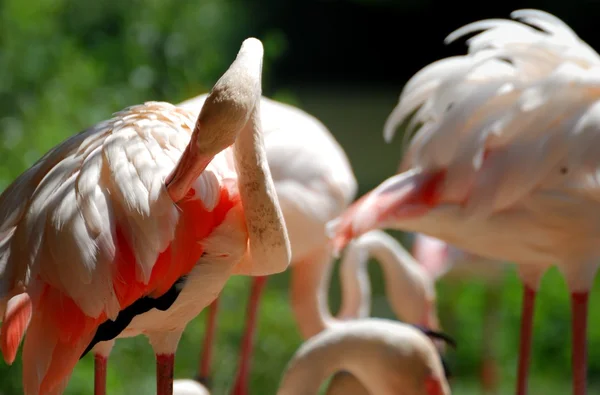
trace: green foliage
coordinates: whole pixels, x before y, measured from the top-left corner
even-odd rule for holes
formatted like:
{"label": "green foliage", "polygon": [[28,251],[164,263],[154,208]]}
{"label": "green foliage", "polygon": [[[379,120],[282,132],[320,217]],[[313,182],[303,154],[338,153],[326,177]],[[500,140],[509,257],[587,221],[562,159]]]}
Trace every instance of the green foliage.
{"label": "green foliage", "polygon": [[45,152],[66,137],[94,124],[127,106],[150,100],[181,101],[207,91],[232,61],[243,39],[253,35],[261,39],[265,45],[264,81],[268,88],[270,64],[287,48],[285,38],[277,29],[266,29],[263,34],[252,22],[266,13],[265,9],[248,6],[242,0],[183,0],[172,2],[148,0],[90,2],[74,0],[38,0],[25,3],[17,0],[4,0],[0,5],[0,143],[0,156],[3,160],[0,170],[0,190]]}

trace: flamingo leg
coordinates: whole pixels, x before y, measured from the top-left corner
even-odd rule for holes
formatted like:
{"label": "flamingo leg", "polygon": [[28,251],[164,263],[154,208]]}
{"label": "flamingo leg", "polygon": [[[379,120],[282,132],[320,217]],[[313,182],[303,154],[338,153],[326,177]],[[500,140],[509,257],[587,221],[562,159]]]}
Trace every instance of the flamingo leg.
{"label": "flamingo leg", "polygon": [[96,353],[94,357],[95,364],[94,371],[95,369],[94,382],[94,395],[106,395],[106,390],[107,368],[107,357],[103,355]]}
{"label": "flamingo leg", "polygon": [[173,395],[173,388],[174,366],[174,354],[156,354],[157,370],[157,395]]}
{"label": "flamingo leg", "polygon": [[586,335],[589,292],[573,292],[571,295],[572,319],[572,363],[573,385],[573,395],[586,395],[587,361],[587,337]]}
{"label": "flamingo leg", "polygon": [[520,335],[520,339],[519,360],[517,380],[517,395],[527,395],[528,373],[530,362],[533,326],[534,306],[535,304],[536,290],[526,285],[524,287]]}
{"label": "flamingo leg", "polygon": [[206,324],[206,332],[202,348],[201,359],[197,380],[199,382],[208,388],[210,385],[210,378],[211,372],[212,356],[216,334],[215,335],[218,310],[219,299],[218,297],[208,306],[208,316]]}
{"label": "flamingo leg", "polygon": [[248,395],[248,379],[250,371],[250,365],[254,339],[254,335],[257,325],[257,317],[260,298],[267,281],[267,276],[260,276],[253,278],[250,299],[248,305],[246,326],[242,342],[242,347],[240,357],[240,362],[235,383],[232,394],[235,395]]}
{"label": "flamingo leg", "polygon": [[486,302],[485,304],[483,350],[483,359],[481,369],[481,382],[484,393],[490,394],[497,393],[498,385],[498,366],[496,362],[494,346],[494,340],[499,323],[498,317],[497,313],[500,307],[500,288],[495,284],[486,290],[485,295]]}
{"label": "flamingo leg", "polygon": [[498,378],[498,368],[495,361],[493,357],[486,355],[483,360],[482,363],[481,378],[482,388],[486,394],[496,393]]}
{"label": "flamingo leg", "polygon": [[94,363],[94,395],[106,395],[107,367],[108,359],[114,346],[115,340],[114,340],[100,342],[93,347]]}

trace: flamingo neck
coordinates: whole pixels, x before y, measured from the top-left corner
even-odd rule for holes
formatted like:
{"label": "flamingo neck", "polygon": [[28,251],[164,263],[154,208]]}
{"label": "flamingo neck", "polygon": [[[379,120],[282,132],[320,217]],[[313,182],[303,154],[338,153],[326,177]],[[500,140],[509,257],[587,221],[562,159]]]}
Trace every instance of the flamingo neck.
{"label": "flamingo neck", "polygon": [[291,253],[287,231],[268,163],[262,135],[260,115],[260,98],[256,103],[249,119],[238,136],[233,146],[235,168],[238,175],[238,187],[248,231],[249,243],[249,251],[253,264],[250,272],[245,274],[257,276],[268,275],[280,272],[286,269],[289,265]]}
{"label": "flamingo neck", "polygon": [[[353,301],[344,311],[351,311],[354,307],[359,314],[364,314],[364,304],[370,304],[370,288],[367,267],[370,256],[374,256],[382,268],[385,279],[386,296],[391,307],[398,318],[405,322],[413,324],[424,324],[424,317],[430,308],[435,296],[433,281],[395,238],[380,230],[373,230],[365,234],[351,243],[348,248],[340,267],[340,274],[342,282],[343,304],[347,301]],[[370,312],[366,310],[366,317]]]}
{"label": "flamingo neck", "polygon": [[326,329],[330,328],[339,324],[340,320],[332,316],[331,312],[328,305],[328,292],[332,269],[331,255],[327,249],[314,254],[309,258],[297,263],[293,266],[291,277],[291,292],[292,308],[299,328],[302,336],[307,339]]}

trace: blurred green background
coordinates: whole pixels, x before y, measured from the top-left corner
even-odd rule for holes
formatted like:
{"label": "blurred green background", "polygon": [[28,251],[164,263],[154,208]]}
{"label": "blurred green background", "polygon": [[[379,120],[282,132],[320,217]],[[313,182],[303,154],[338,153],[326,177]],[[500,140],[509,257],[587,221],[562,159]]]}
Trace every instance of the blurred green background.
{"label": "blurred green background", "polygon": [[[250,35],[260,38],[265,45],[264,94],[298,106],[323,120],[346,150],[360,182],[359,196],[394,172],[400,156],[400,137],[394,144],[384,145],[381,133],[385,118],[392,109],[404,82],[418,69],[438,58],[464,52],[463,44],[443,47],[443,37],[464,23],[487,17],[507,17],[512,10],[525,7],[542,8],[562,18],[593,46],[600,49],[600,38],[596,34],[600,4],[591,1],[485,2],[414,0],[320,0],[245,0],[153,0],[139,1],[31,0],[0,0],[0,190],[44,153],[66,137],[105,118],[121,108],[148,100],[180,101],[208,90],[233,59],[242,40]],[[497,290],[475,278],[457,282],[442,278],[438,285],[439,310],[443,328],[457,339],[460,347],[447,355],[455,377],[451,383],[455,394],[479,394],[478,376],[484,337],[490,337],[501,371],[501,393],[512,393],[515,379],[521,299],[521,288],[511,266]],[[550,395],[570,393],[570,313],[566,285],[554,269],[545,277],[537,305],[530,394]],[[263,301],[251,383],[252,394],[274,394],[283,368],[301,342],[287,299],[289,272],[271,278]],[[214,369],[214,394],[227,394],[233,381],[250,279],[237,277],[230,280],[222,294]],[[154,358],[148,342],[142,337],[118,342],[109,364],[109,390],[110,394],[154,393]],[[194,377],[204,331],[204,313],[189,325],[177,353],[176,378]],[[598,289],[592,294],[588,345],[590,393],[600,392],[600,318],[595,312],[600,304]],[[78,364],[67,392],[72,395],[92,393],[93,359],[90,355]],[[374,316],[393,317],[383,294],[383,280],[378,265],[371,265]],[[0,363],[0,395],[21,394],[19,360],[11,368]],[[339,305],[339,285],[335,273],[329,301],[334,312]],[[483,316],[491,311],[497,324],[484,332]],[[489,307],[490,297],[498,300]]]}

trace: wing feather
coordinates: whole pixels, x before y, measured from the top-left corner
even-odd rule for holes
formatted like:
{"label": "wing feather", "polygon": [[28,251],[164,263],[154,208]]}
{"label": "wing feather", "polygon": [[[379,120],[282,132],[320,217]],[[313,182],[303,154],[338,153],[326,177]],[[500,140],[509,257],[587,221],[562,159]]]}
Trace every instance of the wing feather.
{"label": "wing feather", "polygon": [[[110,119],[67,140],[52,150],[13,183],[0,197],[0,216],[3,220],[0,236],[0,298],[4,297],[18,282],[27,283],[33,278],[38,278],[73,299],[86,315],[97,318],[102,312],[113,318],[118,313],[119,307],[112,283],[116,250],[116,231],[118,227],[132,249],[136,264],[137,280],[147,283],[158,255],[166,249],[173,238],[179,216],[178,209],[168,196],[164,187],[164,180],[176,163],[188,143],[195,123],[194,114],[165,103],[150,102],[123,110]],[[197,182],[202,191],[198,197],[214,208],[218,196],[220,178],[212,171],[206,171]]]}
{"label": "wing feather", "polygon": [[[521,10],[511,14],[517,21],[494,19],[475,22],[459,28],[447,37],[446,42],[451,42],[471,33],[480,32],[467,40],[468,50],[466,55],[439,60],[420,71],[406,84],[399,101],[386,122],[383,135],[389,140],[398,124],[416,110],[416,114],[408,127],[418,129],[408,147],[401,168],[418,167],[435,170],[445,168],[444,200],[464,202],[469,214],[488,215],[493,211],[507,209],[534,190],[559,185],[570,188],[568,193],[591,193],[574,190],[594,183],[600,163],[589,147],[598,140],[598,101],[600,97],[600,56],[574,33],[566,24],[550,14],[534,10]],[[569,177],[561,177],[562,168],[569,170]]]}

